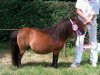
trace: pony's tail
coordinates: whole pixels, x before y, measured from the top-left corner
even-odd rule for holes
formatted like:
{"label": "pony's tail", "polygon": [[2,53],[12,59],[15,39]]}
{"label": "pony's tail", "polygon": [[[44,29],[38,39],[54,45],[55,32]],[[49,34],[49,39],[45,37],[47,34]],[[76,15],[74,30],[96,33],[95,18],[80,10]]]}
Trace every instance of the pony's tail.
{"label": "pony's tail", "polygon": [[19,58],[19,48],[17,42],[17,37],[18,31],[16,31],[12,33],[11,40],[11,54],[12,60],[12,64],[18,67],[20,65],[18,64]]}

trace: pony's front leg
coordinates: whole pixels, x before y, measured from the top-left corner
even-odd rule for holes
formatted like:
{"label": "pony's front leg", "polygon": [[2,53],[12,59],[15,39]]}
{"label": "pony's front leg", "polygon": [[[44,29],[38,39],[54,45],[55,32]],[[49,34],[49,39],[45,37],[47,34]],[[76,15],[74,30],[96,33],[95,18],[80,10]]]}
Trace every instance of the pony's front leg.
{"label": "pony's front leg", "polygon": [[52,67],[57,68],[58,66],[58,60],[59,52],[61,51],[54,51],[53,54],[53,60],[51,65]]}

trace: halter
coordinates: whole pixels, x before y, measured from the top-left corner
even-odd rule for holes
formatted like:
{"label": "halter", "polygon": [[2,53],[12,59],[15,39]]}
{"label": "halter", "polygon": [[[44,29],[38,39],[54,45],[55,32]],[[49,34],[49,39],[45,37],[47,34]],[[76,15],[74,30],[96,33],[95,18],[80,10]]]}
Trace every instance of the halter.
{"label": "halter", "polygon": [[77,35],[82,35],[82,33],[79,29],[78,25],[70,19],[72,26],[73,31],[75,31]]}

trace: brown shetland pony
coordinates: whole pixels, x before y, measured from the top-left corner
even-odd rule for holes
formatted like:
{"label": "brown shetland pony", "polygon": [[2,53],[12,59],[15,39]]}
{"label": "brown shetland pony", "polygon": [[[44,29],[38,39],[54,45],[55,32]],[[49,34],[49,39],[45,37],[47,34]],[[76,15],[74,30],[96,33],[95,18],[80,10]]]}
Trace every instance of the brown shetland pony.
{"label": "brown shetland pony", "polygon": [[[63,47],[65,42],[68,37],[70,37],[73,32],[72,27],[72,22],[71,24],[70,19],[67,19],[67,18],[60,21],[60,22],[50,28],[39,30],[41,29],[29,28],[23,28],[17,31],[16,31],[12,34],[11,41],[11,49],[12,61],[13,65],[18,66],[16,67],[20,67],[21,65],[21,61],[22,57],[25,52],[25,51],[29,46],[33,51],[34,52],[40,54],[46,54],[52,52],[53,52],[53,60],[51,66],[56,67],[58,66],[57,61],[58,63],[58,59],[59,53]],[[73,17],[72,19],[71,17],[71,20],[75,22],[78,26],[79,28],[82,32],[83,33],[85,32],[84,28],[84,24],[77,18]]]}

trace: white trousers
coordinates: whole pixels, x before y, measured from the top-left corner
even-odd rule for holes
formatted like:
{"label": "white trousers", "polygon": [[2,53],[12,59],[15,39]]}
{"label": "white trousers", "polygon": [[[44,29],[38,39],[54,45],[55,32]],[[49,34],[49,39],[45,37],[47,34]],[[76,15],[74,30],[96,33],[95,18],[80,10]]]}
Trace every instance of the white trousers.
{"label": "white trousers", "polygon": [[[88,32],[89,36],[89,42],[91,46],[90,53],[90,62],[93,63],[97,63],[98,57],[98,53],[97,46],[98,48],[97,41],[97,23],[95,19],[93,22],[93,25],[95,26],[87,25],[86,28],[86,32]],[[76,44],[75,53],[75,57],[74,62],[76,63],[80,63],[82,59],[83,50],[84,40],[85,34],[83,35],[77,36]]]}

